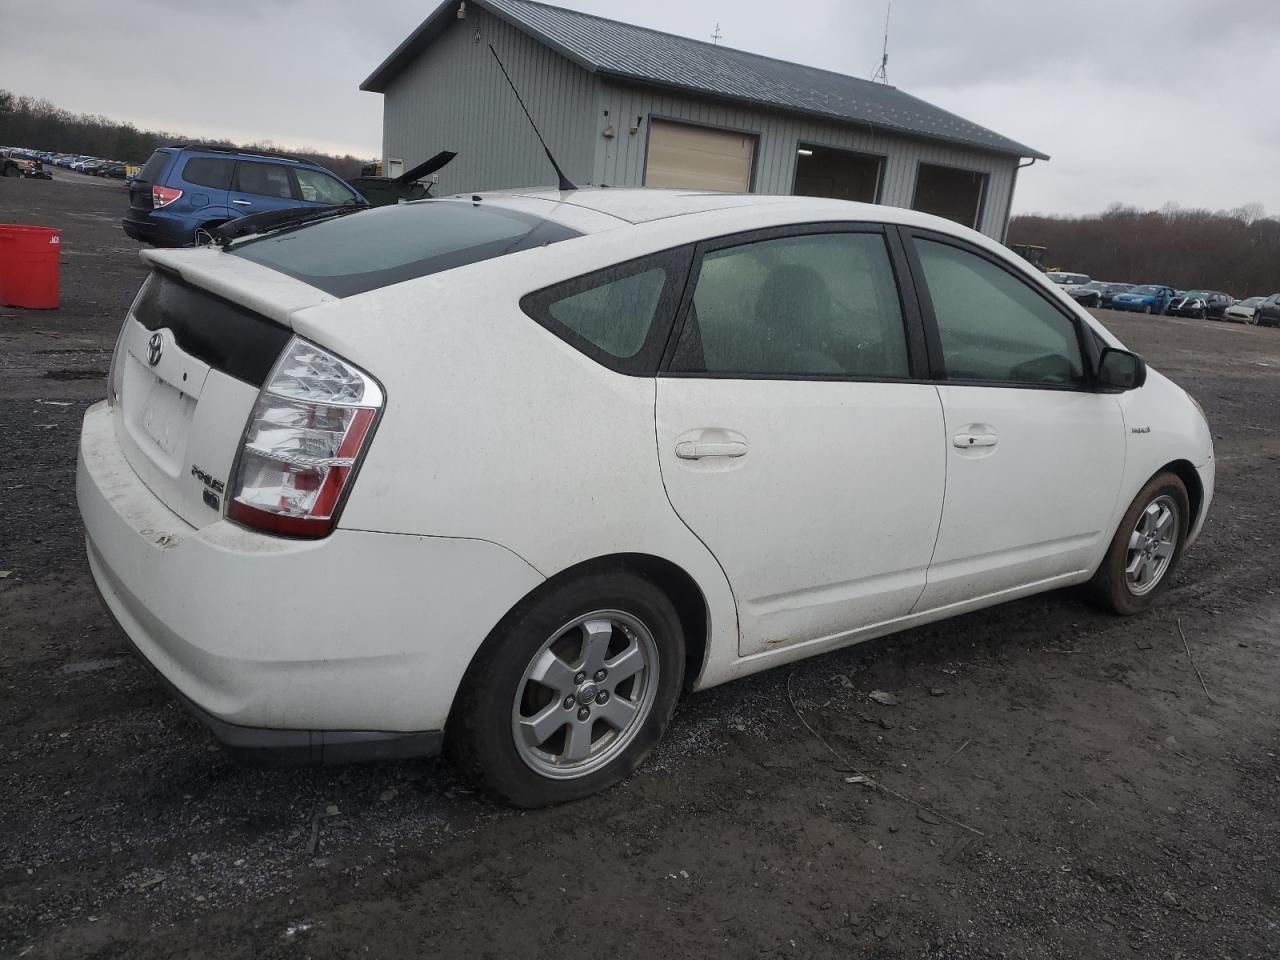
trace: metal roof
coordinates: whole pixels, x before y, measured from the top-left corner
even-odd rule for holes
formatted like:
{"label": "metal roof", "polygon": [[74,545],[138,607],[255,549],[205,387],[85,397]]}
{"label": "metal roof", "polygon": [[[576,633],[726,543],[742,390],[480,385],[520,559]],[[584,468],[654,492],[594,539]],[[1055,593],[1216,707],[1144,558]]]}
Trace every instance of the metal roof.
{"label": "metal roof", "polygon": [[[526,0],[468,0],[468,5],[481,8],[506,21],[592,73],[827,119],[850,123],[1012,155],[1047,160],[1047,155],[887,85]],[[383,93],[396,76],[437,38],[456,14],[459,0],[446,0],[359,86],[363,90]]]}

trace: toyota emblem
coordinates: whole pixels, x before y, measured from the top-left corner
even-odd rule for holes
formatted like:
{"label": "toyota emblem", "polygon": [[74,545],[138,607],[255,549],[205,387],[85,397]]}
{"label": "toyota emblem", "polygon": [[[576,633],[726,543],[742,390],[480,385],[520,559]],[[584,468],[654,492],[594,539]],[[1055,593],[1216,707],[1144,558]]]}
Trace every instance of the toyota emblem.
{"label": "toyota emblem", "polygon": [[152,335],[149,341],[148,354],[148,363],[151,367],[155,367],[159,362],[162,356],[163,340],[162,335],[157,332]]}

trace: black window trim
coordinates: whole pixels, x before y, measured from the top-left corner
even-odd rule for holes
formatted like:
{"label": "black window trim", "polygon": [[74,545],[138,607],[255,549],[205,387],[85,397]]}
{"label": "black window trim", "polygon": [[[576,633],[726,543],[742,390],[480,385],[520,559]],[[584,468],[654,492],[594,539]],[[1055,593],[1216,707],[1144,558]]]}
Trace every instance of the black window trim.
{"label": "black window trim", "polygon": [[[814,381],[829,381],[859,383],[929,383],[924,331],[918,302],[902,245],[891,225],[869,221],[816,221],[757,229],[705,239],[696,244],[687,275],[683,293],[658,375],[665,377],[712,380]],[[707,253],[766,240],[832,233],[868,233],[881,235],[884,240],[897,291],[906,344],[909,370],[908,377],[868,376],[840,374],[801,374],[681,371],[671,369],[676,347],[687,323],[703,258]]]}
{"label": "black window trim", "polygon": [[[1100,353],[1094,336],[1085,336],[1085,324],[1062,304],[1056,302],[1023,275],[1013,266],[980,247],[956,236],[924,228],[898,226],[913,278],[927,345],[929,370],[933,382],[956,386],[970,386],[1094,393],[1099,392],[1096,369]],[[1081,384],[1022,383],[1014,381],[954,378],[947,375],[942,351],[940,334],[931,296],[916,247],[917,239],[943,243],[976,256],[999,268],[1023,284],[1072,325],[1080,352],[1085,376]]]}
{"label": "black window trim", "polygon": [[[678,307],[681,303],[694,253],[694,244],[689,243],[616,263],[560,281],[522,296],[519,303],[521,310],[541,326],[579,352],[610,370],[627,376],[653,377],[657,374],[669,342]],[[649,330],[640,348],[630,357],[618,358],[551,316],[549,307],[557,301],[608,283],[608,279],[596,280],[612,273],[617,280],[653,270],[662,269],[667,275]]]}

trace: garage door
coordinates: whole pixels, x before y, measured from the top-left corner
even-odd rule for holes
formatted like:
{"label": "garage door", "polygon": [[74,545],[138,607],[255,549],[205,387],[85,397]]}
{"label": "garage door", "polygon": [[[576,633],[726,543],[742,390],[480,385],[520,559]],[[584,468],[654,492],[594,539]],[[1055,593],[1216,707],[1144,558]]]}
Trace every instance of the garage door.
{"label": "garage door", "polygon": [[649,187],[694,189],[733,192],[749,192],[755,141],[753,136],[686,124],[654,120],[650,124],[644,184]]}

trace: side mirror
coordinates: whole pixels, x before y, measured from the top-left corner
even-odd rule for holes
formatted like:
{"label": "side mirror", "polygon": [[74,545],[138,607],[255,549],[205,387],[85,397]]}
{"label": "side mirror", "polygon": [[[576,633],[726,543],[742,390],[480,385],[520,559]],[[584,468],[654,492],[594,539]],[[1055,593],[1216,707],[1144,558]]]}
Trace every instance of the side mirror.
{"label": "side mirror", "polygon": [[1103,392],[1122,392],[1139,388],[1145,383],[1147,371],[1145,361],[1138,355],[1129,351],[1115,348],[1107,347],[1102,352],[1098,366],[1097,381]]}

